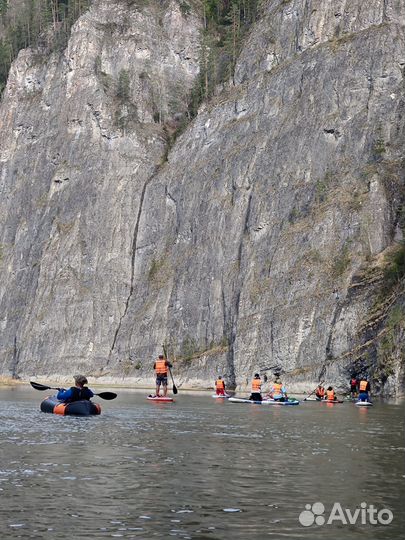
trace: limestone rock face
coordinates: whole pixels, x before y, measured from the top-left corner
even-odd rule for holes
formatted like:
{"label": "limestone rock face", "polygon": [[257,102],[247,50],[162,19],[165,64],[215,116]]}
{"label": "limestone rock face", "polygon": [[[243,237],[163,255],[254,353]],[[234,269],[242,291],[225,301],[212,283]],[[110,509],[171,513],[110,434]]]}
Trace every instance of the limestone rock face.
{"label": "limestone rock face", "polygon": [[167,145],[164,124],[184,115],[188,96],[198,70],[200,20],[191,12],[185,18],[176,2],[156,3],[140,8],[125,1],[99,1],[75,24],[67,49],[44,60],[36,51],[23,50],[11,70],[7,88],[1,103],[0,128],[1,205],[0,214],[1,254],[0,310],[1,340],[0,366],[4,373],[63,374],[79,370],[95,373],[108,359],[118,324],[125,310],[128,293],[131,287],[131,260],[136,241],[134,233],[146,186],[164,157]]}
{"label": "limestone rock face", "polygon": [[[16,375],[64,375],[79,370],[111,380],[151,382],[151,361],[165,342],[176,369],[177,383],[207,387],[219,372],[235,385],[246,386],[255,371],[282,372],[285,380],[300,390],[322,380],[344,387],[351,372],[373,376],[379,391],[399,392],[403,387],[403,355],[400,349],[404,304],[398,280],[387,280],[387,269],[401,250],[404,195],[404,130],[405,6],[401,0],[339,1],[267,0],[241,51],[232,83],[205,105],[167,154],[163,126],[181,117],[198,71],[201,23],[193,11],[184,16],[175,2],[158,7],[129,8],[125,2],[98,1],[76,24],[66,52],[40,64],[32,51],[23,51],[14,65],[1,107],[1,314],[1,370]],[[385,370],[388,336],[393,364]]]}

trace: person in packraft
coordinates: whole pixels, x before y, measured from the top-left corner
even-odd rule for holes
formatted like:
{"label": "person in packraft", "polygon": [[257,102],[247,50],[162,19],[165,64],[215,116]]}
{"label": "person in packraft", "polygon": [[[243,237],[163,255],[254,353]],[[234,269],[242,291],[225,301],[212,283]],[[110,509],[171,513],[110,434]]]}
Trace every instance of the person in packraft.
{"label": "person in packraft", "polygon": [[160,397],[160,386],[163,385],[163,397],[167,397],[168,383],[168,369],[172,367],[172,365],[161,353],[155,361],[153,365],[156,375],[156,397]]}
{"label": "person in packraft", "polygon": [[260,376],[257,372],[252,380],[251,387],[251,394],[249,398],[250,400],[255,401],[262,401],[261,391],[261,387],[262,383]]}
{"label": "person in packraft", "polygon": [[216,395],[226,396],[226,390],[225,383],[222,378],[222,376],[218,376],[218,378],[215,382],[215,385]]}
{"label": "person in packraft", "polygon": [[325,388],[320,384],[319,384],[315,392],[315,395],[318,400],[323,400],[325,397]]}
{"label": "person in packraft", "polygon": [[62,388],[58,390],[57,399],[60,401],[67,403],[84,400],[89,400],[95,395],[89,388],[85,386],[88,382],[86,377],[82,375],[74,375],[75,386],[70,388],[66,390]]}
{"label": "person in packraft", "polygon": [[336,393],[335,392],[332,386],[329,386],[326,391],[326,400],[329,401],[336,401],[337,399]]}
{"label": "person in packraft", "polygon": [[364,401],[368,402],[369,401],[370,383],[366,380],[368,379],[363,379],[359,381],[359,395],[358,397],[359,401],[366,402]]}

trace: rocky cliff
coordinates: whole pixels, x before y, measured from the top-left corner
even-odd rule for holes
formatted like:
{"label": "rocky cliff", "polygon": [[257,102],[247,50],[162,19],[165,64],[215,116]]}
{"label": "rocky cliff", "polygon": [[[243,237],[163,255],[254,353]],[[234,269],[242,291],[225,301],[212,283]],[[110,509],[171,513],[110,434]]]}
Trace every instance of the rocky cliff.
{"label": "rocky cliff", "polygon": [[401,392],[404,385],[404,251],[401,232],[404,225],[404,131],[405,5],[403,0],[338,1],[304,0],[266,0],[245,41],[232,77],[198,113],[172,145],[170,135],[184,120],[188,101],[200,69],[202,16],[198,4],[160,3],[97,0],[74,26],[67,49],[46,57],[33,50],[23,50],[12,67],[0,111],[0,147],[1,321],[0,366],[2,373],[20,377],[45,376],[56,378],[81,370],[103,381],[151,382],[150,363],[165,342],[181,385],[207,387],[219,372],[235,385],[245,386],[254,371],[280,372],[298,390],[322,380],[343,386],[351,373],[372,376],[376,390],[387,393]]}

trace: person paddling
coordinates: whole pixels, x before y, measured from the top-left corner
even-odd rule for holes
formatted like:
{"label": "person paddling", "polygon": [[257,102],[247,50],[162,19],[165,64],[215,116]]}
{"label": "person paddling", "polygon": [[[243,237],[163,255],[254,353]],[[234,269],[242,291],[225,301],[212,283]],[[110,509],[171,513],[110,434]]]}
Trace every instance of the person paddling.
{"label": "person paddling", "polygon": [[359,393],[358,400],[362,402],[366,402],[370,401],[369,397],[370,387],[370,383],[366,380],[368,379],[361,379],[359,383]]}
{"label": "person paddling", "polygon": [[155,362],[154,361],[153,367],[155,371],[156,375],[156,392],[155,396],[158,397],[160,396],[160,386],[163,385],[163,396],[166,397],[168,388],[167,389],[168,381],[168,369],[172,367],[172,364],[161,354]]}
{"label": "person paddling", "polygon": [[337,401],[337,397],[335,392],[332,386],[329,386],[326,391],[326,400],[329,401]]}
{"label": "person paddling", "polygon": [[226,394],[226,390],[225,383],[222,378],[222,376],[218,376],[218,378],[215,383],[216,395],[221,396],[225,396]]}
{"label": "person paddling", "polygon": [[255,401],[262,401],[261,390],[261,386],[262,382],[259,374],[257,373],[256,373],[252,381],[251,386],[251,394],[249,398],[250,400]]}
{"label": "person paddling", "polygon": [[272,390],[270,393],[270,397],[271,397],[276,401],[286,401],[288,398],[286,391],[286,389],[281,382],[282,381],[278,378],[277,377],[273,384]]}
{"label": "person paddling", "polygon": [[66,403],[70,403],[76,401],[89,400],[95,395],[89,388],[84,386],[84,385],[88,384],[87,378],[85,376],[78,374],[80,375],[74,375],[75,386],[70,388],[66,390],[62,388],[58,392],[57,399]]}
{"label": "person paddling", "polygon": [[325,388],[320,384],[319,384],[315,392],[315,395],[317,400],[321,400],[325,399]]}

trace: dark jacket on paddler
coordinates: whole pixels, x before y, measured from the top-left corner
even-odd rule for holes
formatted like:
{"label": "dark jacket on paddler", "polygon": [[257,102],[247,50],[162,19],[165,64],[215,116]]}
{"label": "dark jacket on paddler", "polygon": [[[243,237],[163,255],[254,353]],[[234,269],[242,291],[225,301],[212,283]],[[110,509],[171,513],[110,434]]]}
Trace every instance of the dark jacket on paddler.
{"label": "dark jacket on paddler", "polygon": [[89,400],[95,395],[89,388],[85,387],[81,388],[76,387],[72,387],[67,390],[61,389],[56,396],[58,400],[68,403],[76,401],[85,400]]}

